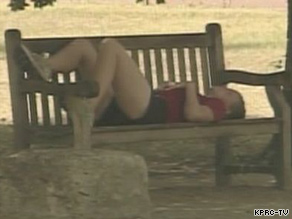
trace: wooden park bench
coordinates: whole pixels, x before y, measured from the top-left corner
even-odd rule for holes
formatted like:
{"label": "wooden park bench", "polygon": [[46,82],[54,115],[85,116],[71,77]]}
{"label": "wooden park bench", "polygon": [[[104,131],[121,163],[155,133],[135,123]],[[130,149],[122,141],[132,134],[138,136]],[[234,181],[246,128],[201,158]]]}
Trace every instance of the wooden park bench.
{"label": "wooden park bench", "polygon": [[[230,183],[231,174],[253,172],[275,174],[280,187],[285,188],[289,187],[291,176],[291,128],[290,107],[283,95],[279,85],[279,74],[275,73],[266,75],[259,75],[241,71],[225,69],[221,29],[220,24],[207,24],[205,32],[199,33],[149,35],[121,36],[112,36],[108,38],[115,38],[128,50],[131,56],[136,62],[153,88],[167,80],[180,81],[194,81],[199,82],[200,90],[206,91],[213,86],[229,82],[245,84],[253,86],[266,86],[271,104],[275,112],[275,118],[264,118],[229,120],[211,123],[188,123],[149,125],[109,127],[95,127],[92,131],[92,141],[99,144],[112,143],[169,140],[204,138],[216,138],[216,184],[222,186]],[[77,37],[57,38],[22,38],[19,30],[7,30],[5,35],[12,105],[15,143],[16,148],[29,148],[31,144],[35,142],[35,137],[47,133],[61,133],[66,130],[72,130],[72,124],[67,114],[62,108],[59,101],[61,93],[56,87],[78,81],[78,72],[67,75],[57,74],[53,82],[45,82],[30,76],[30,72],[26,72],[20,67],[15,59],[20,43],[24,44],[34,52],[52,54]],[[229,138],[235,136],[250,136],[262,134],[270,134],[274,136],[273,140],[278,151],[275,165],[259,166],[238,166],[229,162],[231,156]],[[96,37],[81,37],[91,40],[96,46],[106,36],[98,36]]]}

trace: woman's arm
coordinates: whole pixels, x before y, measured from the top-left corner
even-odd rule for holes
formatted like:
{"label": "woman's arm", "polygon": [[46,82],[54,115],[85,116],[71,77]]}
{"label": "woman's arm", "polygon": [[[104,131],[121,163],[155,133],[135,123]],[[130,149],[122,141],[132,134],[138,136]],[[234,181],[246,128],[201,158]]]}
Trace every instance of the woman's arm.
{"label": "woman's arm", "polygon": [[214,120],[214,116],[212,110],[207,106],[201,105],[198,100],[196,83],[186,83],[185,88],[186,96],[184,108],[184,115],[186,120],[190,122],[209,122]]}

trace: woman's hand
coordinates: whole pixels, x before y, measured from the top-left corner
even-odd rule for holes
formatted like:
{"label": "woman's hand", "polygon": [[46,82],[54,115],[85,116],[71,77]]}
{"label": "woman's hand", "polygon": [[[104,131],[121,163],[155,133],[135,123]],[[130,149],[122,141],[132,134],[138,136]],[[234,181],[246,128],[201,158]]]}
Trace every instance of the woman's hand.
{"label": "woman's hand", "polygon": [[209,122],[214,120],[214,118],[212,110],[208,107],[199,103],[198,96],[198,89],[197,84],[193,82],[188,82],[190,83],[186,83],[185,88],[186,88],[185,92],[186,95],[184,109],[184,115],[186,120],[190,122]]}

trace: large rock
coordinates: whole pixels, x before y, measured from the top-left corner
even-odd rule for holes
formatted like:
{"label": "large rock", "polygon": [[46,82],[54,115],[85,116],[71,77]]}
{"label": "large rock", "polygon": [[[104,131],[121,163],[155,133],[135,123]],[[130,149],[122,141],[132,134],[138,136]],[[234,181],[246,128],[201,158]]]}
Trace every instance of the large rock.
{"label": "large rock", "polygon": [[150,210],[151,208],[147,185],[147,168],[145,162],[140,156],[127,153],[114,151],[92,150],[48,149],[50,150],[27,150],[20,152],[0,156],[0,218],[7,219],[140,219],[146,219],[150,218]]}

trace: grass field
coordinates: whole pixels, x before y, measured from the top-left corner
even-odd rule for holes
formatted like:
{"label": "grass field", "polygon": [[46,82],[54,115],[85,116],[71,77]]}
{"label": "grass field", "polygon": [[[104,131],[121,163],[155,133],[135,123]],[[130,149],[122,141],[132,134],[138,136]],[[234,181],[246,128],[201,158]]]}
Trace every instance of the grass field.
{"label": "grass field", "polygon": [[[265,70],[269,69],[273,69],[271,62],[278,60],[284,52],[285,44],[286,13],[282,10],[262,9],[211,9],[183,6],[150,6],[146,7],[142,5],[99,5],[93,4],[71,5],[59,4],[55,7],[42,10],[36,10],[30,9],[23,12],[11,13],[2,2],[0,8],[0,29],[2,33],[8,28],[20,28],[25,36],[48,36],[114,34],[176,32],[182,32],[199,31],[203,30],[206,23],[213,22],[218,22],[222,24],[223,28],[227,59],[234,67],[238,66],[249,67]],[[3,51],[3,35],[0,36],[1,52]],[[259,59],[254,59],[257,57],[262,57]]]}
{"label": "grass field", "polygon": [[[201,7],[193,7],[185,5],[170,5],[148,6],[128,4],[115,4],[111,5],[107,4],[58,4],[54,7],[50,7],[43,10],[34,10],[30,8],[25,11],[13,13],[7,8],[5,3],[0,2],[0,30],[2,34],[0,36],[0,69],[1,73],[0,80],[0,93],[2,101],[0,107],[0,119],[9,121],[11,117],[6,66],[4,47],[4,31],[9,28],[20,28],[24,36],[34,37],[43,36],[63,36],[96,35],[134,34],[149,33],[184,32],[203,31],[207,23],[212,22],[219,22],[222,26],[223,30],[226,64],[227,68],[237,68],[263,72],[267,72],[274,71],[285,53],[286,29],[286,11],[282,9],[237,9],[231,8],[221,9]],[[266,103],[259,103],[258,99],[264,94],[258,89],[253,90],[243,86],[238,88],[244,93],[247,101],[248,113],[255,114],[262,113],[269,114]],[[255,107],[254,100],[257,103]]]}

